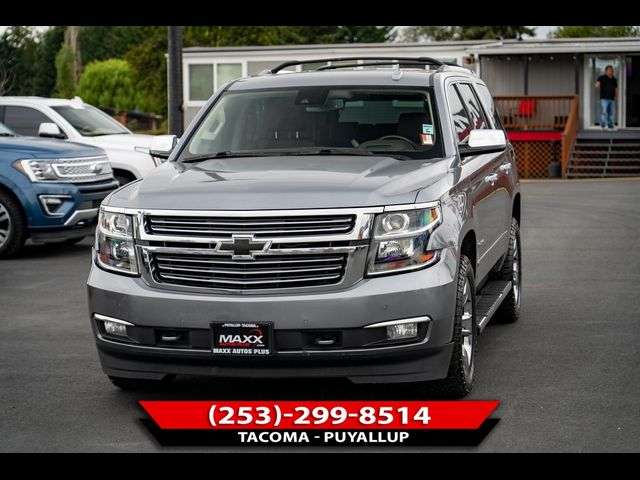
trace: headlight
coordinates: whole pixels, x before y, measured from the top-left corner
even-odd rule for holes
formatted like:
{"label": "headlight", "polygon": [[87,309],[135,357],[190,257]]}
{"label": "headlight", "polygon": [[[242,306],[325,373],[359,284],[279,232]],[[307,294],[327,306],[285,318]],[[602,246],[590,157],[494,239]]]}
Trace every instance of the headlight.
{"label": "headlight", "polygon": [[441,222],[441,212],[439,204],[430,207],[412,210],[384,212],[376,217],[372,242],[367,271],[368,275],[378,275],[419,269],[435,263],[438,259],[439,251],[427,251],[428,241],[431,233]]}
{"label": "headlight", "polygon": [[96,241],[95,250],[97,263],[103,268],[121,273],[138,275],[138,268],[135,250],[133,229],[133,218],[128,215],[101,210],[99,215],[98,224],[96,231]]}
{"label": "headlight", "polygon": [[112,169],[107,158],[103,156],[90,157],[61,159],[25,159],[14,162],[14,166],[28,177],[33,182],[46,182],[71,183],[94,182],[112,178]]}

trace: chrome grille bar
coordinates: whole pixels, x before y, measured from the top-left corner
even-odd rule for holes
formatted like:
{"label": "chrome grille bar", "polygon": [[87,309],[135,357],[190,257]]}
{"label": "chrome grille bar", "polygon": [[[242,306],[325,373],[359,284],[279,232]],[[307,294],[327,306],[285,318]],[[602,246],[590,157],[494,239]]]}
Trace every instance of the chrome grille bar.
{"label": "chrome grille bar", "polygon": [[254,234],[257,238],[266,235],[270,237],[317,235],[321,235],[341,233],[347,233],[353,230],[355,223],[355,215],[338,215],[334,217],[295,216],[291,217],[265,217],[234,219],[214,217],[171,217],[149,216],[145,217],[145,232],[152,234],[168,234],[178,236],[191,236],[195,234],[206,236],[212,236],[229,237],[234,234]]}

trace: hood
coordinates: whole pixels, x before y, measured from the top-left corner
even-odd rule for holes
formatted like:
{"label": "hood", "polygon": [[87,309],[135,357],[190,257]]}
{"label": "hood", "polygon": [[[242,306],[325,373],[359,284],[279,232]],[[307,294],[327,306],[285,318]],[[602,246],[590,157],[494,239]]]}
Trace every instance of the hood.
{"label": "hood", "polygon": [[149,135],[135,134],[118,134],[114,135],[106,135],[91,137],[95,144],[104,148],[118,148],[126,150],[134,150],[135,147],[149,148],[150,147],[153,136]]}
{"label": "hood", "polygon": [[31,155],[37,158],[79,157],[88,156],[104,155],[104,151],[96,147],[64,140],[60,140],[35,137],[27,137],[18,136],[14,137],[0,137],[0,149],[13,151],[20,155]]}
{"label": "hood", "polygon": [[372,156],[285,156],[281,157],[258,157],[209,160],[194,164],[168,162],[153,170],[140,181],[115,192],[108,201],[109,206],[145,209],[244,210],[355,207],[413,203],[419,191],[447,175],[449,160],[400,160],[388,157]]}

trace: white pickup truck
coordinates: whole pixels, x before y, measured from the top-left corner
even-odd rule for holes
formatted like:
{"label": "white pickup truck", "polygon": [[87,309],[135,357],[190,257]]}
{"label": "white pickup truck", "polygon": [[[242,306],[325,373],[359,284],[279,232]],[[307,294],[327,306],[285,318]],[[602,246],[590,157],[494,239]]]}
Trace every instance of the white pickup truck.
{"label": "white pickup truck", "polygon": [[0,97],[0,121],[20,135],[67,139],[75,142],[98,146],[106,151],[115,176],[121,185],[142,177],[162,161],[149,155],[149,147],[153,136],[135,134],[108,115],[100,110],[83,102],[82,98],[66,99],[35,97],[6,97]]}

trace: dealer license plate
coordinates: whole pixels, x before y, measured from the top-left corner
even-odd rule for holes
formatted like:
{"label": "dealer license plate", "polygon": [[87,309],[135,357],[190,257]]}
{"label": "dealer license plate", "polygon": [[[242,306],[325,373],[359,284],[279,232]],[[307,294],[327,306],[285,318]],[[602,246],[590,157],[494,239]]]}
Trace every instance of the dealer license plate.
{"label": "dealer license plate", "polygon": [[272,340],[273,336],[273,324],[269,322],[243,322],[237,323],[233,322],[225,323],[211,323],[212,337],[212,353],[216,355],[235,356],[267,356],[273,354]]}

